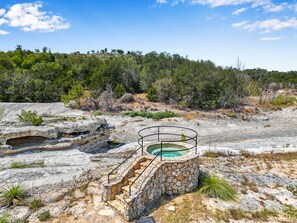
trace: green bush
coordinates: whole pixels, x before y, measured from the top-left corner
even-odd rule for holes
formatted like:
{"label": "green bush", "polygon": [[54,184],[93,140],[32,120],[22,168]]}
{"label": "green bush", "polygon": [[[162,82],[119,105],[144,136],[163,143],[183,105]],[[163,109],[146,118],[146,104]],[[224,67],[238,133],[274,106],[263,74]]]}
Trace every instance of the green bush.
{"label": "green bush", "polygon": [[185,134],[183,132],[181,135],[181,141],[183,142],[187,141],[187,138]]}
{"label": "green bush", "polygon": [[29,111],[22,110],[20,115],[19,113],[18,115],[19,121],[25,123],[30,124],[34,126],[38,126],[42,124],[43,122],[42,118],[36,114],[38,113],[34,111],[33,112],[29,110]]}
{"label": "green bush", "polygon": [[122,97],[126,92],[125,87],[121,84],[117,84],[117,85],[114,90],[114,93],[118,99],[119,98]]}
{"label": "green bush", "polygon": [[272,103],[273,105],[278,106],[288,106],[292,105],[297,101],[296,97],[292,96],[288,96],[278,95],[274,100]]}
{"label": "green bush", "polygon": [[156,119],[156,120],[165,118],[178,117],[178,114],[175,113],[170,111],[160,112],[155,112],[139,111],[141,112],[134,111],[130,111],[132,112],[124,112],[124,115],[131,116],[129,117],[134,117],[139,116],[147,118]]}
{"label": "green bush", "polygon": [[10,206],[14,205],[14,206],[22,204],[24,200],[28,195],[28,193],[26,189],[23,185],[19,184],[17,184],[15,185],[7,186],[1,190],[0,197],[1,203],[6,204],[4,205]]}
{"label": "green bush", "polygon": [[49,211],[44,211],[46,212],[43,212],[38,215],[38,219],[43,222],[44,221],[46,221],[51,218],[51,215]]}
{"label": "green bush", "polygon": [[78,102],[78,101],[84,94],[84,89],[82,85],[79,83],[75,83],[77,84],[72,85],[70,90],[69,90],[67,95],[63,95],[61,96],[61,100],[64,104],[68,104],[69,102],[73,100],[74,101]]}
{"label": "green bush", "polygon": [[30,163],[14,162],[10,164],[10,168],[13,169],[23,169],[28,168],[43,167],[45,166],[44,161],[40,161],[38,162]]}
{"label": "green bush", "polygon": [[155,102],[157,101],[157,91],[153,86],[151,87],[150,87],[147,93],[147,98],[150,100],[148,101]]}
{"label": "green bush", "polygon": [[9,223],[9,216],[7,215],[1,215],[0,218],[0,223]]}
{"label": "green bush", "polygon": [[28,206],[31,210],[37,211],[39,209],[43,206],[43,201],[40,199],[33,198],[35,199],[31,200],[31,201]]}
{"label": "green bush", "polygon": [[205,193],[209,195],[210,197],[219,198],[225,201],[229,201],[237,199],[236,198],[236,194],[237,194],[235,190],[230,183],[227,182],[227,181],[216,176],[211,176],[208,174],[202,174],[201,179],[200,177],[199,182],[200,186],[198,192],[201,193]]}
{"label": "green bush", "polygon": [[102,115],[102,112],[99,110],[97,110],[93,112],[93,115],[98,116]]}

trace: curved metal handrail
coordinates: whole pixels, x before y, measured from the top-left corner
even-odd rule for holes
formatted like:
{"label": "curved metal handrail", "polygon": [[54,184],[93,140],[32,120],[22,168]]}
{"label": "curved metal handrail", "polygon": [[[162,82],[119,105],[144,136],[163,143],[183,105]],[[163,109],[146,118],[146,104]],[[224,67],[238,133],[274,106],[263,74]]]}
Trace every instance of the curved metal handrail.
{"label": "curved metal handrail", "polygon": [[[152,136],[157,135],[158,137],[158,142],[160,142],[160,135],[167,135],[182,136],[183,132],[182,134],[168,133],[160,133],[160,128],[176,128],[181,129],[188,130],[194,133],[195,135],[192,137],[186,136],[185,134],[183,135],[187,138],[185,140],[179,139],[181,140],[162,140],[160,144],[161,144],[161,150],[151,161],[145,168],[136,178],[129,186],[129,197],[131,194],[131,189],[134,184],[146,170],[160,154],[161,162],[163,153],[180,151],[184,151],[189,150],[195,148],[195,154],[197,154],[197,145],[198,133],[194,130],[186,127],[174,126],[152,126],[140,130],[138,133],[138,134],[141,138],[142,144],[140,145],[142,149],[142,155],[143,153],[143,139]],[[183,142],[189,141],[195,139],[195,145],[192,147],[184,149],[176,150],[169,150],[163,151],[163,143]],[[153,129],[151,128],[156,128],[158,129],[158,133],[146,135],[144,136],[140,134],[142,132],[148,129]]]}

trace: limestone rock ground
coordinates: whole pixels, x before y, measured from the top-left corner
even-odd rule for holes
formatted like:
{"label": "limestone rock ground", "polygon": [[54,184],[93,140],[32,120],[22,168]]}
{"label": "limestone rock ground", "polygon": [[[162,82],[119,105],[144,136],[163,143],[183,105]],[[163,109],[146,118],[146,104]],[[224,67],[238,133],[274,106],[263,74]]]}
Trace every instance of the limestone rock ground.
{"label": "limestone rock ground", "polygon": [[[123,160],[120,156],[109,155],[95,158],[96,162],[91,162],[91,155],[81,152],[77,149],[58,151],[46,151],[38,153],[27,153],[6,157],[0,157],[0,187],[15,183],[24,183],[29,190],[31,195],[26,202],[35,197],[43,199],[46,205],[36,212],[31,211],[27,206],[19,206],[12,209],[0,208],[0,215],[6,212],[14,218],[28,218],[29,222],[38,222],[38,214],[49,209],[52,217],[48,222],[125,222],[119,214],[101,201],[101,184],[110,170]],[[290,222],[285,214],[288,207],[297,208],[296,193],[297,180],[296,165],[296,159],[287,160],[268,157],[259,159],[254,157],[232,156],[230,157],[208,158],[201,157],[201,169],[218,175],[230,181],[239,191],[239,201],[232,203],[223,202],[217,199],[201,197],[194,194],[183,195],[176,198],[171,197],[160,205],[156,205],[154,210],[149,212],[159,222],[173,222],[166,217],[179,215],[186,218],[185,211],[183,204],[197,204],[194,209],[197,214],[189,213],[189,222],[214,222],[219,218],[224,218],[217,213],[229,213],[230,209],[241,209],[249,213],[268,209],[276,212],[277,216],[256,220],[243,219],[237,220],[230,214],[230,222]],[[141,128],[152,125],[177,125],[191,127],[198,131],[200,137],[198,143],[201,154],[203,150],[211,150],[215,151],[228,149],[234,152],[244,150],[251,152],[269,151],[275,153],[279,151],[296,151],[297,145],[297,122],[296,117],[297,111],[292,109],[283,110],[253,117],[248,121],[237,119],[215,118],[211,119],[203,118],[187,120],[181,117],[155,121],[148,119],[117,116],[105,116],[108,124],[116,126],[111,139],[127,143],[135,142],[138,138],[137,133]],[[15,161],[26,162],[44,161],[45,166],[22,169],[10,169],[10,164]],[[109,152],[109,154],[134,150],[138,144],[132,143]],[[168,206],[175,206],[175,211],[167,211]],[[198,201],[199,205],[193,201]]]}

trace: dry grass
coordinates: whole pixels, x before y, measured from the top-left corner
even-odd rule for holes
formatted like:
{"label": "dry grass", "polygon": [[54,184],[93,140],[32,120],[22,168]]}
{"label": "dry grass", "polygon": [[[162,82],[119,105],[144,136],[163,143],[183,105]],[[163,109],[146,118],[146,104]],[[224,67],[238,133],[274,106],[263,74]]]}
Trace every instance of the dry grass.
{"label": "dry grass", "polygon": [[269,153],[255,154],[245,150],[243,150],[240,152],[243,157],[250,159],[259,159],[266,160],[283,161],[289,161],[296,160],[297,158],[297,152],[293,152],[279,153],[272,153],[274,152]]}
{"label": "dry grass", "polygon": [[[190,194],[186,194],[176,198],[171,201],[167,204],[160,207],[153,213],[153,217],[155,218],[157,222],[162,223],[181,223],[190,222],[199,219],[203,219],[208,216],[211,216],[211,212],[207,209],[203,202],[203,196],[198,194],[199,193],[192,193]],[[167,208],[172,205],[176,207],[176,211],[174,212],[168,211]]]}

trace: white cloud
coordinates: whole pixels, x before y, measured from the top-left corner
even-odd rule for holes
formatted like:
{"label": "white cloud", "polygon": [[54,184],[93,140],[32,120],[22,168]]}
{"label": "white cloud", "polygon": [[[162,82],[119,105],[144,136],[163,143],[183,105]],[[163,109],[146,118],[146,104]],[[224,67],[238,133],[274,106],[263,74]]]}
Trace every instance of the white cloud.
{"label": "white cloud", "polygon": [[246,8],[240,8],[240,9],[233,11],[232,15],[233,14],[234,15],[238,15],[242,13],[248,9]]}
{"label": "white cloud", "polygon": [[[187,3],[192,5],[196,5],[198,4],[203,5],[207,5],[211,7],[232,6],[246,5],[249,4],[253,8],[262,7],[265,11],[270,12],[277,12],[282,11],[289,8],[295,8],[293,9],[297,11],[297,5],[293,4],[289,5],[286,1],[280,4],[275,4],[274,5],[273,0],[170,0],[156,0],[157,5],[158,4],[164,4],[170,2],[171,2],[171,5],[175,5],[183,3]],[[242,7],[243,11],[237,10],[233,12],[239,14],[246,10],[246,8],[244,11]]]}
{"label": "white cloud", "polygon": [[232,24],[232,27],[236,28],[240,28],[247,24],[249,22],[247,21],[243,21],[241,22]]}
{"label": "white cloud", "polygon": [[209,5],[212,7],[215,7],[231,5],[240,5],[248,3],[251,3],[255,1],[256,0],[190,0],[191,5],[192,4],[196,4]]}
{"label": "white cloud", "polygon": [[60,16],[56,15],[49,15],[49,13],[45,11],[41,11],[40,8],[42,8],[42,4],[38,2],[39,3],[28,3],[16,4],[10,7],[8,11],[3,15],[8,21],[8,25],[12,27],[18,27],[25,31],[33,31],[37,30],[47,32],[51,32],[62,29],[66,29],[70,28],[70,24],[66,22],[64,18]]}
{"label": "white cloud", "polygon": [[282,37],[264,37],[259,40],[264,41],[276,41],[281,40],[284,38]]}
{"label": "white cloud", "polygon": [[5,35],[9,34],[9,32],[2,30],[0,30],[0,35]]}
{"label": "white cloud", "polygon": [[9,20],[3,19],[5,18],[0,18],[0,25],[2,25],[9,22],[7,21]]}
{"label": "white cloud", "polygon": [[264,33],[273,32],[271,31],[276,31],[289,28],[293,28],[297,29],[297,19],[295,18],[290,18],[290,19],[283,21],[282,21],[278,19],[272,19],[260,21],[257,21],[251,24],[243,24],[241,27],[246,30],[252,31],[256,29],[260,29],[264,30]]}
{"label": "white cloud", "polygon": [[269,4],[265,4],[263,7],[264,10],[268,12],[277,12],[284,11],[287,7],[288,9],[288,3],[284,3],[277,5],[270,3]]}
{"label": "white cloud", "polygon": [[6,10],[5,9],[1,9],[0,7],[0,16],[3,16],[5,14]]}
{"label": "white cloud", "polygon": [[290,10],[292,10],[296,12],[297,12],[297,3],[293,4],[292,4],[288,6]]}

